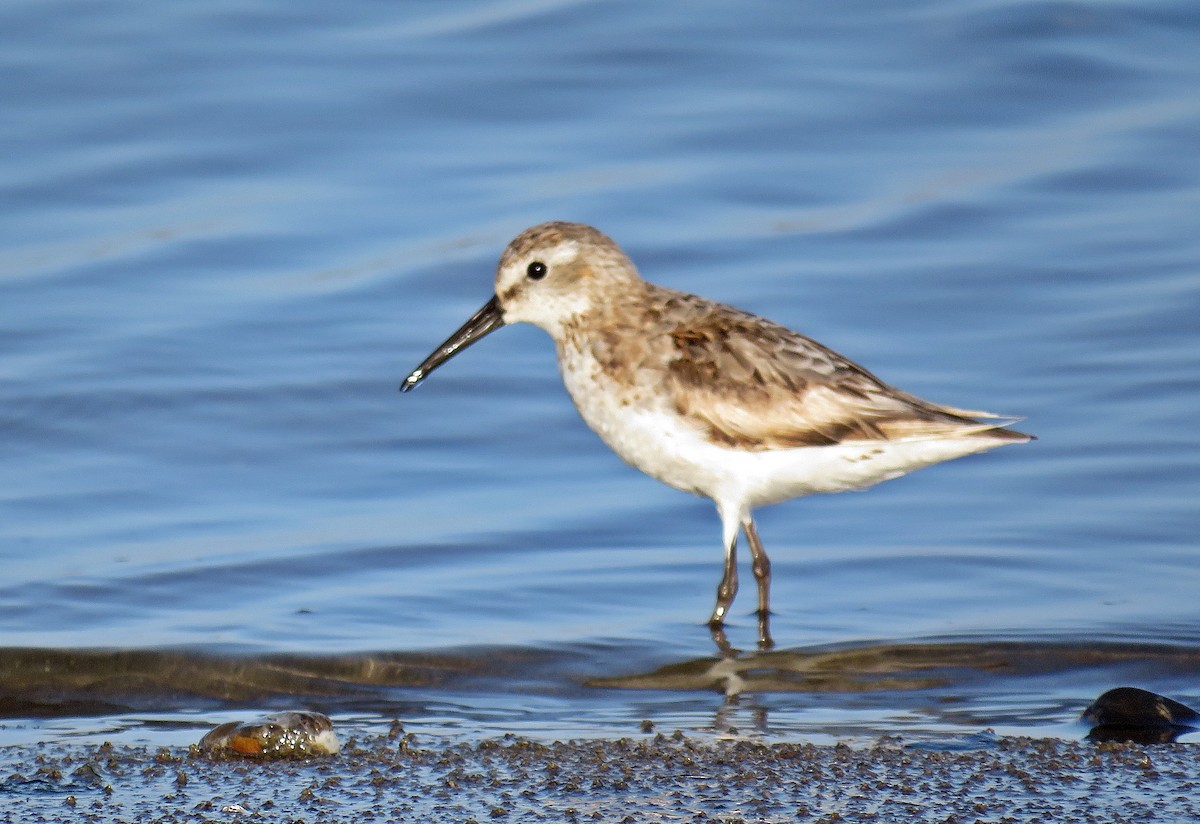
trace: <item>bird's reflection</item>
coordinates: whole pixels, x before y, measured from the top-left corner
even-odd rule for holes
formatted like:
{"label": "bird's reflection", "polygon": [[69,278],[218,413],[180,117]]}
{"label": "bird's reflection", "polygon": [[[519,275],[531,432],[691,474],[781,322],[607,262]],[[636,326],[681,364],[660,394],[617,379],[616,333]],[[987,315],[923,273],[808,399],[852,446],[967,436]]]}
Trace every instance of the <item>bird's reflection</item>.
{"label": "bird's reflection", "polygon": [[[766,652],[774,648],[775,644],[770,631],[770,612],[757,612],[758,631],[757,652]],[[724,624],[710,624],[709,627],[712,639],[717,648],[719,654],[724,657],[730,657],[740,654],[739,650],[735,649],[728,640]]]}
{"label": "bird's reflection", "polygon": [[978,662],[962,660],[971,653],[945,645],[902,644],[827,650],[778,650],[761,646],[754,651],[744,652],[732,646],[722,630],[713,630],[713,637],[718,653],[715,657],[699,658],[665,665],[647,673],[588,679],[589,686],[639,689],[716,690],[730,697],[752,692],[860,692],[880,690],[914,690],[947,683],[944,668],[963,665],[974,666]]}

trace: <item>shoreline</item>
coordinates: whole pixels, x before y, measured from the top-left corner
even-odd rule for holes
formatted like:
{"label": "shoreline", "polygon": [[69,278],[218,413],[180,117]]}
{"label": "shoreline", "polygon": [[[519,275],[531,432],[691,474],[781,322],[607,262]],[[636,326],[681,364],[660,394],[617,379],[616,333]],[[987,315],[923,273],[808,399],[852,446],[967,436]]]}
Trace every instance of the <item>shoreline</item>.
{"label": "shoreline", "polygon": [[659,733],[637,738],[540,742],[509,735],[468,744],[431,745],[398,730],[392,734],[347,739],[338,755],[294,761],[212,760],[193,747],[30,745],[0,749],[3,822],[95,821],[224,822],[248,819],[297,822],[518,821],[861,822],[1194,820],[1200,817],[1200,788],[1194,748],[1185,744],[1144,745],[1001,737],[984,749],[944,750],[907,746],[898,738],[883,738],[868,746],[753,742]]}

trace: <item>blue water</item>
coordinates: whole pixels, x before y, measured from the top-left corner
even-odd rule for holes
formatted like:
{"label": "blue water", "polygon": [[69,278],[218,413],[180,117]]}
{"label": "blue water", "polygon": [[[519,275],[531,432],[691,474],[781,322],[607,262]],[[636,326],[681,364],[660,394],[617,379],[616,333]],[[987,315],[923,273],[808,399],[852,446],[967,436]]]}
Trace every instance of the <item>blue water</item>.
{"label": "blue water", "polygon": [[[104,4],[42,0],[0,6],[0,399],[0,646],[33,650],[201,650],[213,655],[455,654],[486,672],[496,656],[541,661],[536,677],[506,667],[481,684],[405,688],[343,720],[366,725],[395,714],[438,731],[521,729],[551,736],[623,733],[640,719],[704,729],[725,706],[719,691],[594,689],[582,683],[716,655],[704,624],[720,572],[719,525],[709,503],[664,487],[621,464],[579,420],[558,380],[550,341],[534,328],[509,327],[461,355],[410,396],[395,391],[410,370],[489,296],[495,259],[513,234],[544,219],[589,221],[618,240],[650,279],[756,311],[828,343],[890,382],[935,401],[1020,416],[1040,441],[926,470],[861,494],[811,498],[760,512],[760,531],[775,564],[774,639],[785,651],[925,641],[1147,645],[1141,669],[1073,663],[1029,677],[952,679],[950,690],[811,699],[767,694],[774,732],[823,736],[908,730],[1060,733],[1099,691],[1128,682],[1197,704],[1195,670],[1162,662],[1153,648],[1200,648],[1196,534],[1200,534],[1200,95],[1199,20],[1191,3],[923,2],[899,4],[512,2]],[[3,741],[121,732],[155,742],[229,717],[183,700],[129,713],[9,712]],[[754,647],[753,592],[742,592],[728,631],[734,647]],[[973,708],[967,719],[914,705],[950,697]]]}

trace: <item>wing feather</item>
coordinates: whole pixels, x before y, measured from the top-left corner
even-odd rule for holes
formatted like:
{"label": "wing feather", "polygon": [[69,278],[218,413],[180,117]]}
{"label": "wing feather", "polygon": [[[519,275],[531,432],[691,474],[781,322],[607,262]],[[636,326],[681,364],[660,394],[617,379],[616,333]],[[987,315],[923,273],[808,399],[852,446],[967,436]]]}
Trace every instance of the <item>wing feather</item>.
{"label": "wing feather", "polygon": [[1012,421],[987,422],[976,419],[992,415],[933,404],[885,384],[863,368],[817,342],[769,321],[692,295],[668,292],[661,311],[650,325],[659,339],[654,347],[667,356],[667,386],[676,411],[695,422],[712,442],[743,449],[762,450],[834,444],[850,441],[986,436],[1028,441],[1029,436],[1001,428]]}

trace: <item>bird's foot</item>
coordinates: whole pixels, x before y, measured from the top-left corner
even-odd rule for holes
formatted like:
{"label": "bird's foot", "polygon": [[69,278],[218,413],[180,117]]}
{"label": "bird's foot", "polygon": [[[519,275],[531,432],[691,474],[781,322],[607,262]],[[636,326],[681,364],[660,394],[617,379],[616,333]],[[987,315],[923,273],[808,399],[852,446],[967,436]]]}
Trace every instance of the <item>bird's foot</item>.
{"label": "bird's foot", "polygon": [[770,617],[771,613],[768,611],[757,611],[758,624],[758,651],[765,652],[771,650],[775,645],[770,632]]}
{"label": "bird's foot", "polygon": [[729,642],[725,631],[723,622],[718,620],[710,620],[708,625],[710,630],[711,637],[718,650],[719,653],[722,658],[731,658],[737,655],[738,651]]}

